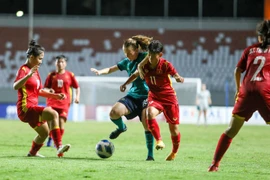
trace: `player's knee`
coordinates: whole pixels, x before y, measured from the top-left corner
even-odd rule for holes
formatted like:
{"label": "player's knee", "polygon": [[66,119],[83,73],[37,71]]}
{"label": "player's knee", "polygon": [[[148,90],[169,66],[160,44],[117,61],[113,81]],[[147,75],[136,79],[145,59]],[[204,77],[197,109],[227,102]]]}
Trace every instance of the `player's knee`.
{"label": "player's knee", "polygon": [[114,109],[111,110],[109,115],[111,119],[117,119],[121,117],[119,114],[119,112]]}
{"label": "player's knee", "polygon": [[156,115],[155,111],[151,108],[149,110],[148,108],[147,115],[147,119],[153,119],[157,116]]}

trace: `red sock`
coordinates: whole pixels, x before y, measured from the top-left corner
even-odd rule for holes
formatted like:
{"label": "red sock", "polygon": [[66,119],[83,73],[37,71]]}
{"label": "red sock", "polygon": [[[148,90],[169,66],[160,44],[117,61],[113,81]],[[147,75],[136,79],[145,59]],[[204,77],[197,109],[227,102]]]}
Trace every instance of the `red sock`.
{"label": "red sock", "polygon": [[55,145],[57,149],[62,145],[62,138],[61,133],[59,128],[57,128],[52,130],[51,131],[51,135]]}
{"label": "red sock", "polygon": [[148,127],[152,134],[156,140],[160,140],[163,138],[161,138],[159,126],[156,120],[157,119],[153,119],[151,120],[147,120]]}
{"label": "red sock", "polygon": [[61,136],[63,136],[65,130],[64,129],[60,129]]}
{"label": "red sock", "polygon": [[172,143],[173,147],[172,145],[172,151],[173,153],[177,153],[180,146],[180,141],[181,135],[179,131],[179,134],[176,136],[171,136]]}
{"label": "red sock", "polygon": [[232,138],[229,137],[224,133],[221,135],[216,148],[213,161],[212,163],[217,166],[219,166],[219,162],[220,162],[223,156],[229,147],[232,141]]}
{"label": "red sock", "polygon": [[29,153],[32,155],[36,155],[37,153],[43,145],[44,144],[37,144],[36,142],[32,141],[32,146]]}

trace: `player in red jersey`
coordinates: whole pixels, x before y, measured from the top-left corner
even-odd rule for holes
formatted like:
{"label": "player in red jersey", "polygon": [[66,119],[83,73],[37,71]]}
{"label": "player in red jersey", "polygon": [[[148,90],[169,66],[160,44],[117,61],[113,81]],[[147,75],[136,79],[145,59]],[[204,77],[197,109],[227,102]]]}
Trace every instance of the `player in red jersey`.
{"label": "player in red jersey", "polygon": [[[210,172],[218,171],[219,164],[223,156],[229,147],[233,139],[237,134],[243,125],[246,120],[247,122],[257,109],[260,114],[267,124],[270,124],[270,66],[270,21],[266,20],[258,24],[257,28],[258,38],[259,43],[248,47],[245,49],[236,67],[234,72],[235,76],[236,90],[236,99],[234,107],[230,124],[228,128],[221,136],[219,140],[217,145],[212,163],[208,170]],[[242,82],[240,87],[241,73],[245,73],[245,75]]]}
{"label": "player in red jersey", "polygon": [[[75,103],[79,103],[80,99],[80,90],[78,82],[72,72],[66,70],[67,63],[66,62],[66,58],[64,55],[60,55],[56,57],[55,67],[56,65],[56,71],[51,72],[47,77],[45,83],[44,87],[51,92],[60,93],[61,93],[65,94],[66,98],[64,100],[60,100],[52,98],[47,98],[47,106],[51,107],[58,112],[59,116],[59,121],[60,131],[63,138],[64,130],[64,125],[67,119],[68,115],[69,108],[71,103],[72,96],[71,91],[72,93],[71,88],[77,89],[75,91],[75,96],[74,101]],[[51,141],[52,139],[50,135],[47,142],[47,147],[51,146]]]}
{"label": "player in red jersey", "polygon": [[[184,78],[179,75],[176,70],[171,63],[160,57],[162,56],[163,46],[158,40],[152,40],[148,47],[148,55],[149,59],[145,59],[146,63],[143,67],[143,71],[145,75],[144,78],[149,88],[148,101],[148,106],[146,111],[147,115],[147,123],[150,130],[157,142],[156,149],[164,149],[165,145],[162,140],[158,123],[156,121],[156,116],[162,112],[163,112],[169,127],[172,143],[173,144],[172,151],[165,160],[174,160],[177,154],[180,143],[180,133],[178,127],[180,121],[179,118],[179,106],[177,98],[176,93],[173,88],[171,80],[169,76],[174,77],[177,82],[184,83]],[[130,76],[130,77],[120,88],[121,92],[125,91],[127,85],[133,81],[139,76],[139,72],[137,71]]]}
{"label": "player in red jersey", "polygon": [[64,152],[68,151],[71,145],[62,145],[62,138],[60,132],[58,118],[58,113],[50,107],[44,107],[38,106],[38,96],[42,96],[47,98],[64,99],[65,95],[62,93],[50,93],[42,89],[41,79],[38,71],[43,59],[45,50],[42,46],[35,44],[37,43],[33,40],[29,43],[29,47],[27,51],[27,59],[25,64],[20,67],[17,73],[16,78],[13,85],[13,88],[18,91],[17,111],[19,119],[24,122],[28,123],[38,134],[34,139],[32,143],[32,146],[27,156],[44,157],[38,153],[49,133],[48,123],[50,123],[52,128],[51,131],[52,136],[57,149],[57,153],[58,157],[62,157]]}

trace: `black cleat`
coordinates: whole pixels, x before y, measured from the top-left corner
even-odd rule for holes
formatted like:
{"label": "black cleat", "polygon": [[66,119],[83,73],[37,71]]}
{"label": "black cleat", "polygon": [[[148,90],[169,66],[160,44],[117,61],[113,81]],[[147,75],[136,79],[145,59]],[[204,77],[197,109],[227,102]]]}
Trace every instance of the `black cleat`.
{"label": "black cleat", "polygon": [[154,158],[152,156],[148,156],[146,160],[147,161],[154,161]]}
{"label": "black cleat", "polygon": [[126,126],[123,130],[117,129],[115,131],[111,132],[111,133],[109,137],[111,139],[115,139],[122,133],[126,131],[127,131],[127,127]]}

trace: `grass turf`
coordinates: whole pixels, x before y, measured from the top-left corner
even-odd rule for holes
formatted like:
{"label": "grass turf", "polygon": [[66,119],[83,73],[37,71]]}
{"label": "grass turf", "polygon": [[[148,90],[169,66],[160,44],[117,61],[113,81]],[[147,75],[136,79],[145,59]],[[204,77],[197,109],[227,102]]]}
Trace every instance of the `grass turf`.
{"label": "grass turf", "polygon": [[44,179],[70,179],[74,180],[85,179],[127,180],[178,179],[185,179],[189,180],[196,179],[202,180],[207,179],[253,179],[270,179],[269,164],[270,159],[269,154],[270,145],[269,140],[269,126],[244,126],[238,135],[233,141],[230,148],[224,157],[221,163],[219,172],[211,173],[206,171],[211,162],[216,145],[220,135],[227,127],[227,125],[211,126],[206,127],[191,125],[180,125],[181,137],[180,149],[176,160],[169,162],[165,161],[166,156],[171,152],[171,142],[168,127],[166,123],[160,123],[161,132],[166,146],[164,150],[154,151],[155,161],[151,162],[145,161],[147,153],[142,125],[138,122],[127,122],[128,131],[120,135],[117,139],[112,141],[115,146],[115,153],[110,159],[101,159],[95,153],[95,144],[102,139],[108,139],[108,136],[115,127],[111,122],[100,122],[90,121],[81,123],[67,122],[66,127],[65,134],[63,138],[63,143],[70,143],[72,146],[69,152],[65,154],[64,158],[59,159],[56,155],[56,149],[43,146],[39,153],[46,156],[46,158],[32,158],[26,157],[31,145],[32,140],[36,134],[28,125],[19,121],[5,120],[0,120],[0,179],[5,180],[13,180],[25,179],[29,180]]}

